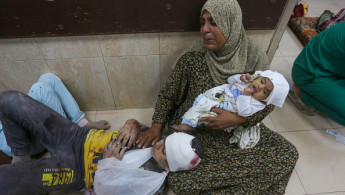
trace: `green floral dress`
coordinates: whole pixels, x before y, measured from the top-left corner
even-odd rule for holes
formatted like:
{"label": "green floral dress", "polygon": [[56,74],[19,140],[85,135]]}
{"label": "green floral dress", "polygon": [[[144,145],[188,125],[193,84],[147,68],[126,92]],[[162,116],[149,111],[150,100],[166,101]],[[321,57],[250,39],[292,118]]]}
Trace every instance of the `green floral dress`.
{"label": "green floral dress", "polygon": [[[284,194],[286,186],[294,168],[298,157],[298,153],[295,147],[280,135],[270,130],[261,123],[261,138],[258,144],[254,148],[246,150],[241,150],[235,145],[230,145],[229,140],[232,134],[219,130],[211,130],[204,127],[200,127],[190,133],[196,136],[201,140],[205,150],[201,163],[194,170],[170,173],[168,177],[168,184],[174,192],[181,194]],[[167,82],[159,95],[153,119],[153,124],[167,124],[167,122],[170,128],[172,124],[180,124],[184,113],[191,107],[195,99],[198,95],[215,86],[214,82],[209,72],[205,59],[205,53],[201,52],[190,52],[183,55],[179,60],[173,70]],[[247,121],[241,125],[245,127],[255,125],[262,120],[272,111],[274,107],[270,105],[263,110],[249,117]],[[248,65],[243,73],[250,72],[254,72],[255,67]],[[175,130],[169,128],[169,134]]]}

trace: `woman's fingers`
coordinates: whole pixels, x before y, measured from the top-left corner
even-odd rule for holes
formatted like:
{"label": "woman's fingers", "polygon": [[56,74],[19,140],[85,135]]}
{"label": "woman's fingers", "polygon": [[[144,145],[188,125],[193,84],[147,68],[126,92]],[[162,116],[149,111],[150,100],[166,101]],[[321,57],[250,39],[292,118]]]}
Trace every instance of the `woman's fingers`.
{"label": "woman's fingers", "polygon": [[136,142],[138,146],[138,147],[142,147],[145,148],[151,144],[153,144],[157,142],[160,138],[161,136],[161,132],[160,128],[151,128],[145,131],[140,134],[138,140]]}
{"label": "woman's fingers", "polygon": [[147,139],[144,144],[143,147],[144,148],[145,148],[149,145],[151,144],[151,139],[153,142],[152,138],[148,139]]}
{"label": "woman's fingers", "polygon": [[138,147],[141,147],[146,141],[149,137],[145,134],[148,134],[146,132],[142,132],[139,136],[138,140],[136,142],[138,145]]}
{"label": "woman's fingers", "polygon": [[160,137],[156,137],[152,142],[152,145],[156,144],[160,139]]}

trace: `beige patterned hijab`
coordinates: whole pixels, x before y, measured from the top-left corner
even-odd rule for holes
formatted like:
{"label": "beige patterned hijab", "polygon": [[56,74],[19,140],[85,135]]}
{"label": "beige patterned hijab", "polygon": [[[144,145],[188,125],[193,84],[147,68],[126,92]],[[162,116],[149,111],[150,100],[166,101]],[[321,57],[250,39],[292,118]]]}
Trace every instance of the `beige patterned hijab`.
{"label": "beige patterned hijab", "polygon": [[186,52],[197,51],[206,51],[206,61],[213,79],[217,85],[224,84],[229,76],[240,73],[253,72],[256,70],[265,70],[269,68],[268,60],[266,54],[261,50],[258,47],[247,35],[242,24],[242,13],[239,5],[236,0],[208,0],[204,5],[201,12],[201,16],[206,9],[209,12],[226,39],[227,41],[221,50],[217,51],[212,51],[208,50],[204,47],[204,43],[200,41],[188,48]]}

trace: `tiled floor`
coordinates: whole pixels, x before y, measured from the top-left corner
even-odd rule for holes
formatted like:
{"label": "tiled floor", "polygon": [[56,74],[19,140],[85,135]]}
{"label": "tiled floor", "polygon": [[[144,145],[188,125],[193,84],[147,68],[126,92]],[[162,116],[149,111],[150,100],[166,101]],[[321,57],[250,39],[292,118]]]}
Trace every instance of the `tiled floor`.
{"label": "tiled floor", "polygon": [[[297,110],[288,98],[282,109],[277,108],[265,119],[264,123],[271,128],[282,135],[296,146],[300,155],[294,172],[289,182],[286,192],[287,195],[314,194],[341,195],[345,195],[345,146],[335,140],[335,138],[325,132],[327,128],[332,129],[345,136],[345,127],[336,123],[326,116],[322,114],[315,116],[308,116],[301,113]],[[291,30],[287,26],[275,56],[271,64],[271,69],[276,70],[284,74],[284,75],[292,85],[292,80],[290,75],[292,66],[295,59],[303,48],[303,46]],[[304,0],[309,6],[309,11],[306,16],[318,17],[326,8],[336,14],[341,8],[345,8],[345,0]]]}
{"label": "tiled floor", "polygon": [[[297,110],[288,98],[282,109],[277,108],[263,121],[268,127],[282,135],[297,147],[300,156],[287,188],[286,195],[318,194],[329,195],[345,195],[345,146],[335,140],[335,138],[325,132],[326,128],[334,130],[345,136],[345,127],[336,123],[322,113],[315,116],[308,116],[301,113]],[[291,85],[292,83],[290,73],[294,61],[303,48],[303,46],[291,30],[287,27],[280,43],[279,47],[271,64],[271,69],[276,70],[284,74]],[[110,111],[91,111],[86,113],[89,120],[98,120],[102,119],[109,120],[113,129],[118,129],[129,117],[136,118],[145,124],[149,126],[154,109],[141,109],[139,110],[123,110],[114,112]],[[345,8],[345,0],[305,0],[309,6],[309,11],[307,16],[318,17],[327,8],[336,14],[341,8]],[[69,194],[82,194],[79,192],[70,192]],[[61,194],[61,192],[53,192],[52,194]],[[166,193],[171,195],[171,192]]]}

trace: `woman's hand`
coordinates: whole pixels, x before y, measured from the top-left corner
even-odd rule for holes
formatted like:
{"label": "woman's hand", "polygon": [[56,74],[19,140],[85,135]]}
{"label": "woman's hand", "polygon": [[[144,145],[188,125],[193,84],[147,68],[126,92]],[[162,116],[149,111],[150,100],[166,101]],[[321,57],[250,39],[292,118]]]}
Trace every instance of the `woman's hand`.
{"label": "woman's hand", "polygon": [[140,147],[145,148],[149,145],[153,145],[159,141],[161,137],[161,133],[162,125],[158,124],[153,124],[151,128],[147,130],[140,133],[138,138],[136,142],[137,146],[138,144],[139,149]]}
{"label": "woman's hand", "polygon": [[112,142],[107,143],[104,149],[105,151],[103,155],[103,159],[105,158],[109,158],[114,157],[119,160],[123,160],[122,159],[126,150],[126,147],[122,147],[121,144],[117,144],[117,141],[115,140],[110,141]]}
{"label": "woman's hand", "polygon": [[127,120],[124,126],[125,127],[122,127],[118,134],[116,140],[118,145],[121,141],[121,146],[129,148],[134,145],[140,130],[140,124],[137,120],[133,119],[128,119],[130,120]]}
{"label": "woman's hand", "polygon": [[210,110],[218,115],[215,117],[206,117],[198,119],[201,121],[205,121],[210,122],[206,125],[205,125],[207,128],[215,130],[222,130],[226,128],[240,124],[246,121],[247,119],[247,117],[242,117],[238,115],[235,113],[229,112],[219,108],[215,108],[215,107]]}

